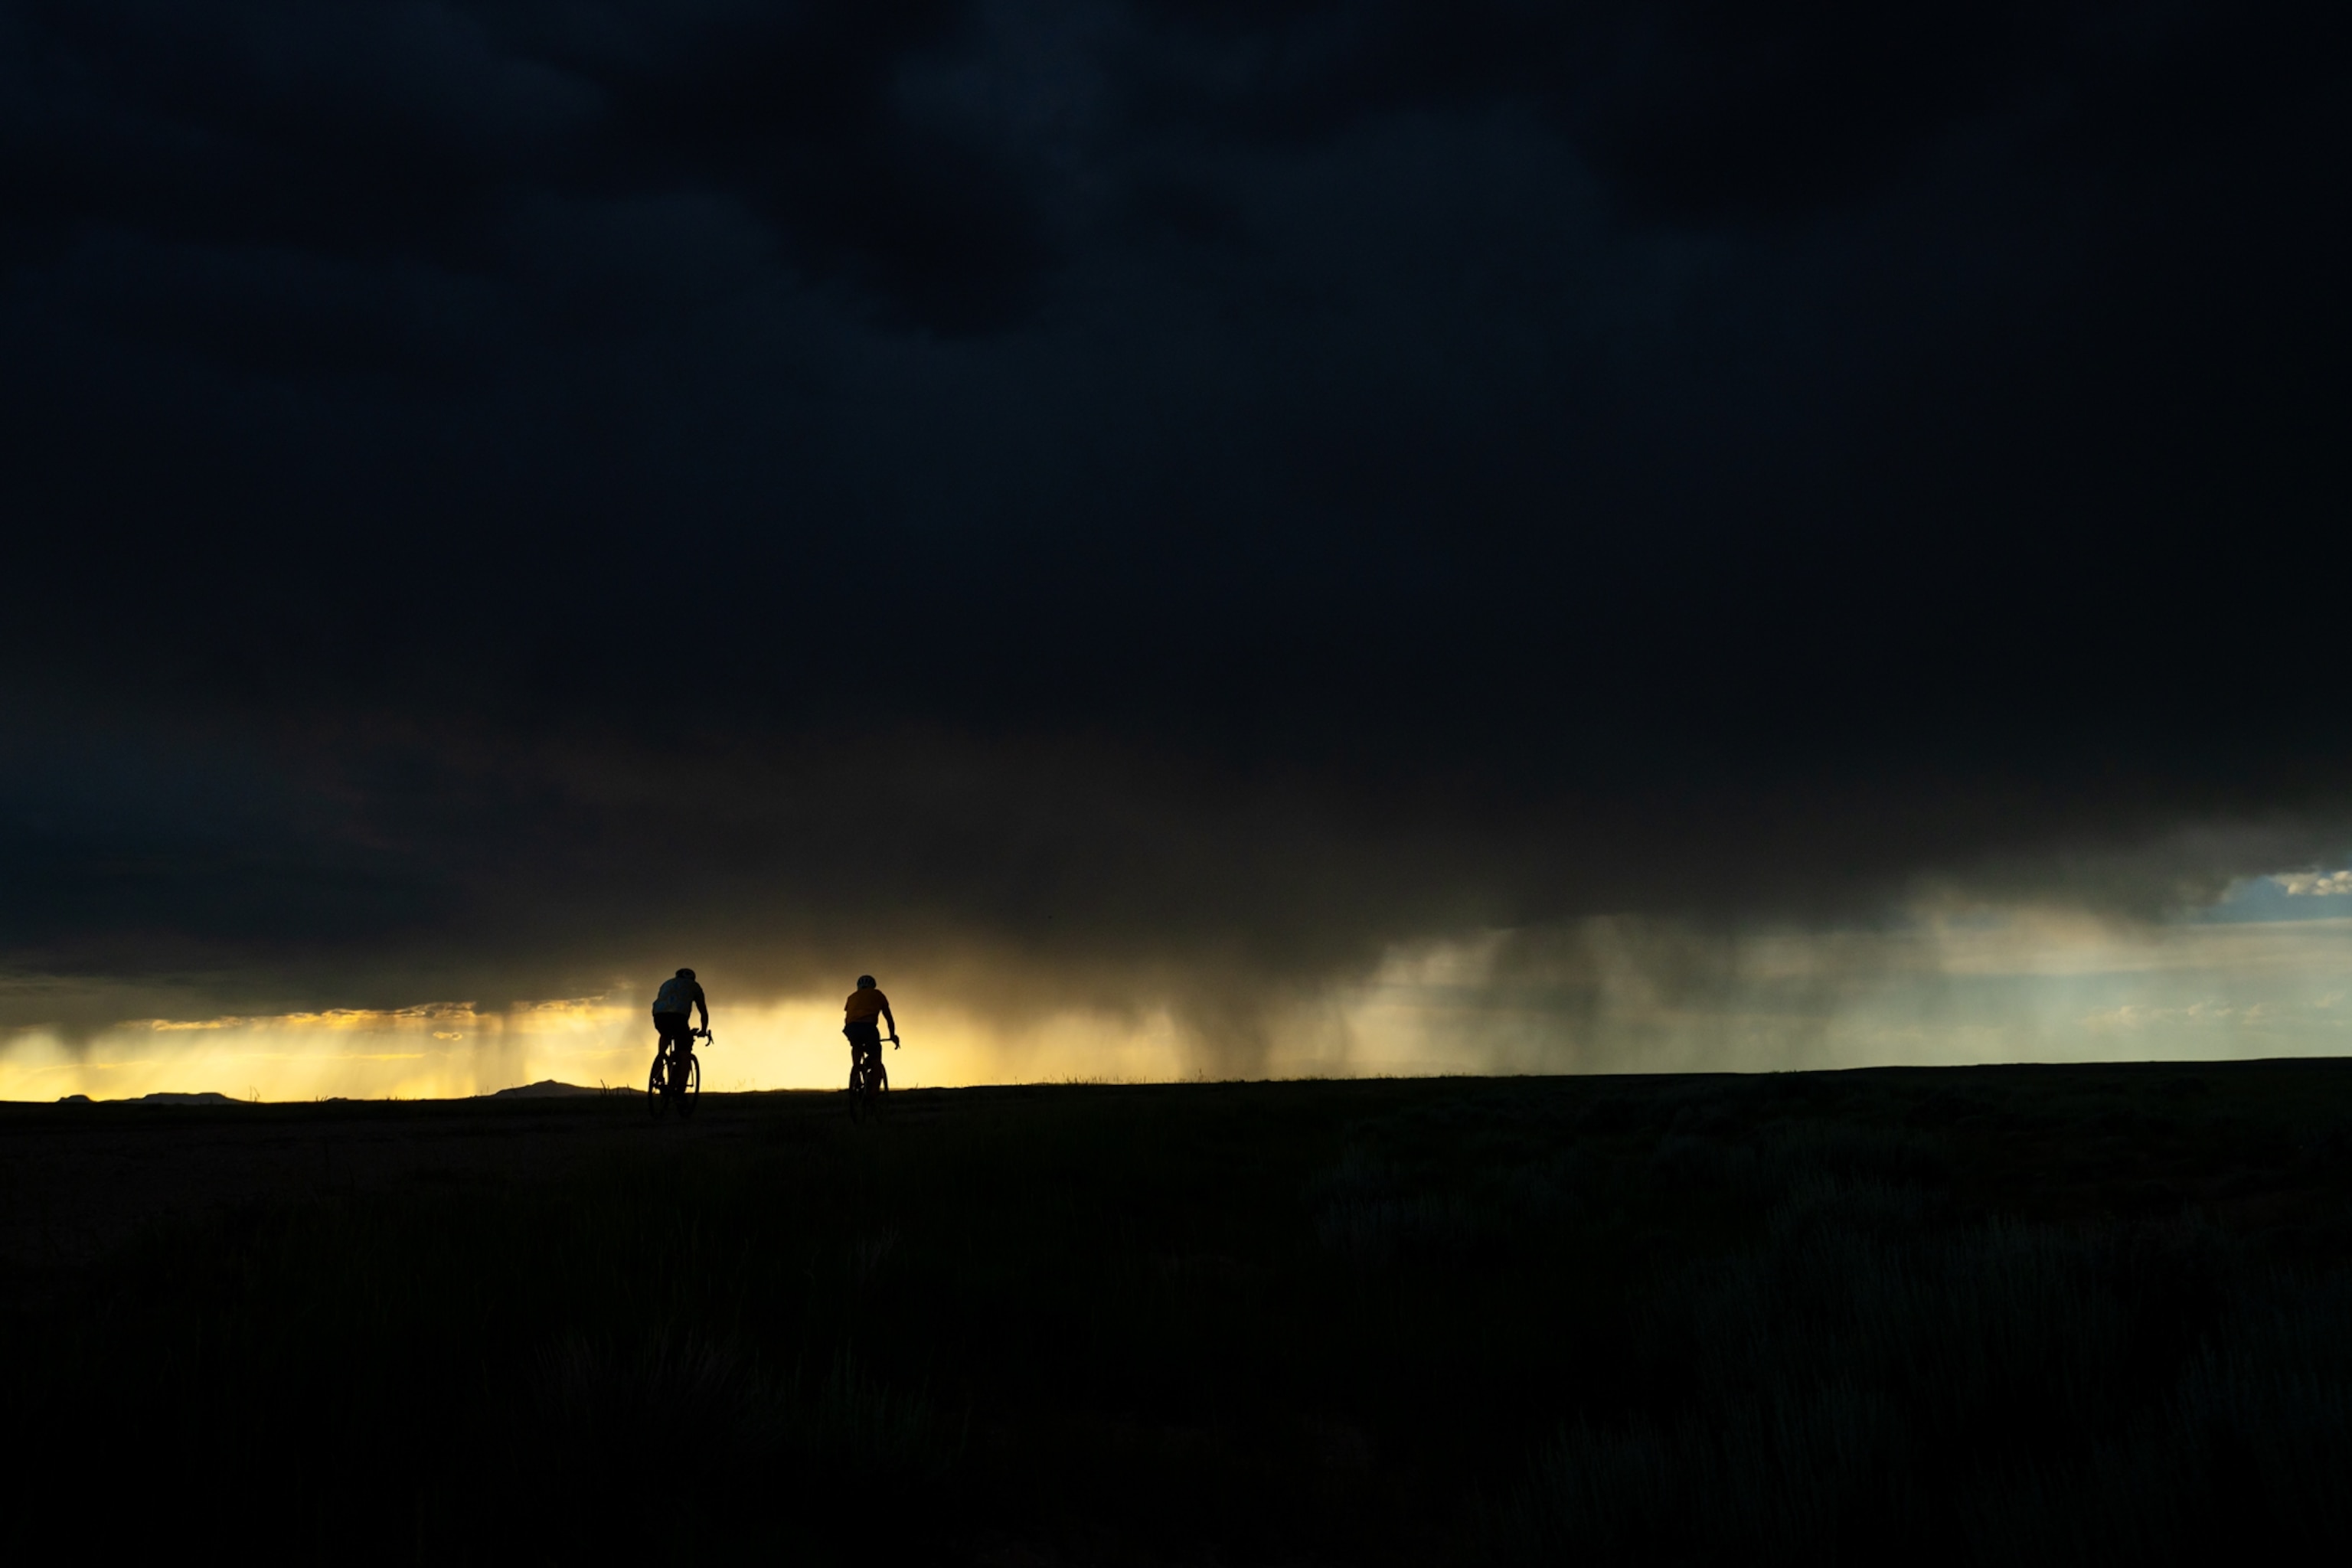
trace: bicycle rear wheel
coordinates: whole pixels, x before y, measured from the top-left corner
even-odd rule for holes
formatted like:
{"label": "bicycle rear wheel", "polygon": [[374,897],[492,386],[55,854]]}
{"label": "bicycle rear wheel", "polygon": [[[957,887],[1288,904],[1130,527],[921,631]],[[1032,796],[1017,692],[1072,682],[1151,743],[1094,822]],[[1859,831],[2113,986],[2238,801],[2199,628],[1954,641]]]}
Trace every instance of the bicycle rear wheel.
{"label": "bicycle rear wheel", "polygon": [[659,1120],[667,1110],[666,1053],[657,1052],[649,1074],[648,1084],[648,1095],[650,1113],[653,1119]]}

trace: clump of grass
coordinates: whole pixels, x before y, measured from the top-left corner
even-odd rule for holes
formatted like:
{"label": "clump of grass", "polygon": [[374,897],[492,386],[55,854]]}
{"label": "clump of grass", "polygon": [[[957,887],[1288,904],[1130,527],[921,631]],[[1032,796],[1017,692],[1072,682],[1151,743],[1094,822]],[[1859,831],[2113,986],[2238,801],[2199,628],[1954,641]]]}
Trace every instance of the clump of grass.
{"label": "clump of grass", "polygon": [[1413,1189],[1401,1173],[1351,1147],[1339,1163],[1306,1184],[1305,1195],[1313,1211],[1316,1238],[1325,1250],[1360,1267],[1376,1268],[1392,1264],[1403,1258],[1462,1251],[1475,1241],[1476,1223],[1469,1205],[1459,1197]]}

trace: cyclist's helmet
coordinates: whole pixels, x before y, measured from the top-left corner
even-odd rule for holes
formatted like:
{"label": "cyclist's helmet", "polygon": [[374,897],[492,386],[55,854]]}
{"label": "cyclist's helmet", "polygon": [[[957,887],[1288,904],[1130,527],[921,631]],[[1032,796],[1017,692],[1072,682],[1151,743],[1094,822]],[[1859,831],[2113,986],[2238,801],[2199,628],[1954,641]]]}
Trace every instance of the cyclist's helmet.
{"label": "cyclist's helmet", "polygon": [[873,988],[877,983],[874,977],[869,974],[863,974],[858,977],[856,983],[858,989]]}
{"label": "cyclist's helmet", "polygon": [[690,968],[681,968],[677,973],[677,977],[691,981],[696,978],[695,972]]}

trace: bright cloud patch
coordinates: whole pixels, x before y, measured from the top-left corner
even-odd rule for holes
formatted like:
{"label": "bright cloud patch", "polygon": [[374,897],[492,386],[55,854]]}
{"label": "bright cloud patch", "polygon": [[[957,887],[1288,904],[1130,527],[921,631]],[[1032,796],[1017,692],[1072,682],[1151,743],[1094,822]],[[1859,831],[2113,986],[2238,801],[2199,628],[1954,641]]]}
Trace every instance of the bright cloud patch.
{"label": "bright cloud patch", "polygon": [[2352,894],[2352,870],[2339,870],[2332,873],[2283,873],[2271,878],[2290,896],[2334,896]]}

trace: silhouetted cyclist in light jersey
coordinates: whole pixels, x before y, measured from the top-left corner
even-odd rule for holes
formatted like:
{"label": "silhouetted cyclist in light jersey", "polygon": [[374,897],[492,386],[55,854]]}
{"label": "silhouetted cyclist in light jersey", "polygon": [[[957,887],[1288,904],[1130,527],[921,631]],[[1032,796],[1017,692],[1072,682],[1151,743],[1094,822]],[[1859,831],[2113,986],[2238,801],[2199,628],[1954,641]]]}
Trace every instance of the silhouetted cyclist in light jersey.
{"label": "silhouetted cyclist in light jersey", "polygon": [[895,1049],[898,1045],[895,1019],[886,995],[877,987],[872,975],[860,975],[857,981],[857,989],[845,1000],[844,1033],[850,1042],[854,1063],[863,1053],[879,1054],[881,1037],[876,1020],[877,1016],[890,1027],[889,1041]]}
{"label": "silhouetted cyclist in light jersey", "polygon": [[709,1018],[706,996],[690,968],[680,968],[673,978],[664,982],[652,1006],[653,1020],[657,1031],[656,1060],[674,1038],[678,1040],[681,1054],[692,1048],[691,1009],[700,1008],[703,1030],[709,1031]]}

